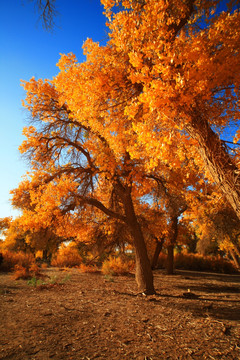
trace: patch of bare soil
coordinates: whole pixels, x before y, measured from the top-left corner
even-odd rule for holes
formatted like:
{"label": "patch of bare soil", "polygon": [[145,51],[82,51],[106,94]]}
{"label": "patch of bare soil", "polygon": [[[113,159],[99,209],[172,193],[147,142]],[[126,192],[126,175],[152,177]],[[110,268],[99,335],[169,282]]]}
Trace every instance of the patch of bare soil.
{"label": "patch of bare soil", "polygon": [[[182,271],[172,276],[166,276],[160,271],[155,271],[155,284],[157,295],[145,297],[137,294],[134,276],[111,278],[106,278],[99,274],[85,274],[75,269],[66,272],[51,268],[43,271],[50,277],[57,277],[57,282],[53,285],[34,287],[22,280],[14,281],[9,274],[0,274],[0,358],[7,360],[33,360],[62,359],[66,360],[95,359],[137,359],[141,360],[172,359],[240,359],[240,275],[231,275],[203,274]],[[61,279],[67,280],[60,285]],[[69,279],[65,278],[67,274],[71,275]]]}

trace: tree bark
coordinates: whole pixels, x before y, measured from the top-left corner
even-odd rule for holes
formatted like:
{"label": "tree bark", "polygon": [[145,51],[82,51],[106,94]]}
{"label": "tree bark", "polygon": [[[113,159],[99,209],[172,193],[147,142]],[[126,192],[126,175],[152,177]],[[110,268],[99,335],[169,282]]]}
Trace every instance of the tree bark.
{"label": "tree bark", "polygon": [[154,254],[152,259],[151,266],[152,270],[156,268],[158,259],[159,258],[159,254],[161,253],[163,245],[165,239],[163,236],[160,240],[160,241],[156,238],[155,237],[156,242],[156,246]]}
{"label": "tree bark", "polygon": [[237,269],[240,269],[240,262],[237,255],[235,254],[234,250],[230,250],[230,254]]}
{"label": "tree bark", "polygon": [[42,259],[45,261],[49,260],[48,259],[48,252],[45,248],[43,251]]}
{"label": "tree bark", "polygon": [[43,252],[43,258],[42,256],[43,261],[44,261],[48,264],[50,265],[51,264],[52,254],[47,251],[49,250],[44,249]]}
{"label": "tree bark", "polygon": [[155,291],[153,281],[153,275],[150,262],[148,255],[146,246],[143,234],[139,223],[136,216],[132,200],[130,193],[126,193],[124,199],[125,214],[127,219],[127,223],[130,229],[133,238],[135,249],[136,268],[135,275],[136,280],[138,287],[138,291],[147,295],[155,294]]}
{"label": "tree bark", "polygon": [[174,272],[174,247],[176,243],[178,232],[178,216],[172,216],[170,219],[170,230],[169,235],[170,233],[169,239],[169,243],[167,247],[167,259],[166,270],[168,275],[172,275]]}
{"label": "tree bark", "polygon": [[167,275],[173,275],[174,273],[174,246],[175,245],[171,244],[167,246],[167,256],[166,269]]}
{"label": "tree bark", "polygon": [[234,210],[240,220],[240,180],[239,176],[240,172],[233,160],[226,147],[219,137],[212,129],[207,121],[203,117],[195,115],[194,119],[185,127],[190,136],[197,141],[199,145],[198,149],[205,166],[205,168],[210,174],[215,183],[217,184],[228,201]]}
{"label": "tree bark", "polygon": [[234,247],[234,251],[240,260],[240,251],[239,246],[237,241],[239,240],[237,239],[234,241],[232,241]]}

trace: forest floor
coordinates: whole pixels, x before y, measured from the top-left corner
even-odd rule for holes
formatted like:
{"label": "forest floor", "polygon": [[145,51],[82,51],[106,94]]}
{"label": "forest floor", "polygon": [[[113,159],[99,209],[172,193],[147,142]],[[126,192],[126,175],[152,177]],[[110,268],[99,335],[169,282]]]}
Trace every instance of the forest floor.
{"label": "forest floor", "polygon": [[45,360],[52,359],[56,360],[123,359],[155,360],[160,359],[240,359],[240,275],[224,275],[183,271],[177,271],[175,275],[167,276],[161,270],[154,271],[155,287],[158,295],[148,296],[137,294],[134,276],[106,277],[100,274],[87,274],[75,269],[64,271],[54,268],[49,268],[42,271],[48,276],[48,285],[32,286],[23,280],[13,280],[12,275],[0,273],[0,359],[11,360]]}

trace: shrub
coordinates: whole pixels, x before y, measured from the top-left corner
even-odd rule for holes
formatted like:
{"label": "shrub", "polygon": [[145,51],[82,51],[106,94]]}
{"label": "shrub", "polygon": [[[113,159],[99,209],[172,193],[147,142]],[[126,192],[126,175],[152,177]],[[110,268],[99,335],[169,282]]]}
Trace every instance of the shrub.
{"label": "shrub", "polygon": [[29,272],[30,274],[35,276],[37,277],[41,276],[40,270],[39,266],[35,263],[32,263],[29,268]]}
{"label": "shrub", "polygon": [[20,265],[15,265],[14,269],[14,273],[13,278],[16,280],[23,279],[25,280],[30,278],[30,274],[28,269]]}
{"label": "shrub", "polygon": [[82,263],[79,268],[82,271],[80,272],[89,273],[98,273],[99,271],[99,269],[94,265],[87,265]]}
{"label": "shrub", "polygon": [[2,252],[3,256],[3,260],[1,265],[0,268],[1,271],[7,272],[15,270],[15,266],[17,265],[23,267],[27,269],[30,268],[31,264],[33,264],[35,260],[33,254],[27,254],[22,252],[18,252],[18,253],[6,250]]}
{"label": "shrub", "polygon": [[237,273],[237,269],[235,267],[232,262],[226,260],[219,256],[205,256],[197,254],[177,254],[175,258],[175,267],[179,269],[183,269],[199,271],[206,271],[222,273]]}
{"label": "shrub", "polygon": [[46,263],[42,263],[41,266],[42,269],[47,269],[48,268],[48,264]]}
{"label": "shrub", "polygon": [[58,252],[53,259],[51,263],[52,266],[59,267],[79,267],[82,262],[82,258],[78,251],[75,247],[69,246],[62,246],[58,251]]}
{"label": "shrub", "polygon": [[36,263],[30,263],[32,264],[28,264],[25,267],[21,265],[15,265],[14,269],[14,273],[13,277],[15,280],[24,279],[24,280],[29,279],[33,277],[37,278],[42,277],[42,273],[41,275],[40,270]]}
{"label": "shrub", "polygon": [[131,272],[134,268],[134,262],[131,260],[124,259],[124,260],[120,257],[114,257],[110,256],[109,259],[105,260],[102,265],[102,270],[103,274],[108,275],[114,275],[112,276],[121,275],[125,275]]}
{"label": "shrub", "polygon": [[[198,254],[189,254],[177,253],[174,258],[174,267],[177,269],[189,270],[196,271],[225,273],[237,273],[238,271],[232,262],[226,260],[219,256],[205,256]],[[167,256],[164,254],[160,254],[158,261],[157,268],[162,269],[166,267],[166,262]]]}

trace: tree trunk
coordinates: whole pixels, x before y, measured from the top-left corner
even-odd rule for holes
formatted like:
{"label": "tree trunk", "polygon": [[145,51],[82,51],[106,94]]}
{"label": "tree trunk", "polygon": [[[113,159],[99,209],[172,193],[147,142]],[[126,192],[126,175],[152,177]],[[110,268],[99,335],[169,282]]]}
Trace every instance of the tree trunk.
{"label": "tree trunk", "polygon": [[172,216],[170,219],[169,243],[167,247],[167,259],[166,270],[168,275],[172,275],[174,272],[174,247],[176,243],[178,232],[178,216]]}
{"label": "tree trunk", "polygon": [[238,242],[238,239],[234,240],[236,241],[232,241],[234,247],[234,251],[240,260],[240,251],[239,246],[237,242]]}
{"label": "tree trunk", "polygon": [[49,250],[44,249],[43,252],[43,258],[42,256],[43,261],[44,261],[49,265],[51,264],[52,254],[47,251]]}
{"label": "tree trunk", "polygon": [[240,171],[229,154],[224,144],[216,133],[211,128],[208,122],[200,116],[195,115],[195,118],[185,127],[191,137],[197,141],[199,145],[198,150],[204,163],[206,169],[210,174],[215,183],[217,184],[228,201],[234,210],[240,220],[240,180],[239,175]]}
{"label": "tree trunk", "polygon": [[48,257],[48,251],[45,249],[44,248],[42,257],[43,261],[46,261],[47,263]]}
{"label": "tree trunk", "polygon": [[240,269],[240,262],[237,255],[235,254],[234,250],[230,250],[230,254],[237,269]]}
{"label": "tree trunk", "polygon": [[166,269],[167,275],[173,275],[174,273],[174,246],[175,245],[171,244],[167,246],[167,256]]}
{"label": "tree trunk", "polygon": [[137,219],[132,201],[131,194],[125,194],[124,202],[125,212],[127,220],[128,225],[130,229],[133,239],[135,248],[136,268],[135,276],[138,287],[139,292],[143,293],[147,295],[155,294],[155,291],[153,281],[153,275],[149,258],[148,257],[146,245],[140,225]]}
{"label": "tree trunk", "polygon": [[156,268],[158,259],[159,258],[159,254],[161,253],[164,241],[165,238],[163,236],[160,240],[160,241],[156,238],[155,237],[156,242],[156,246],[155,250],[151,264],[151,266],[152,270]]}

